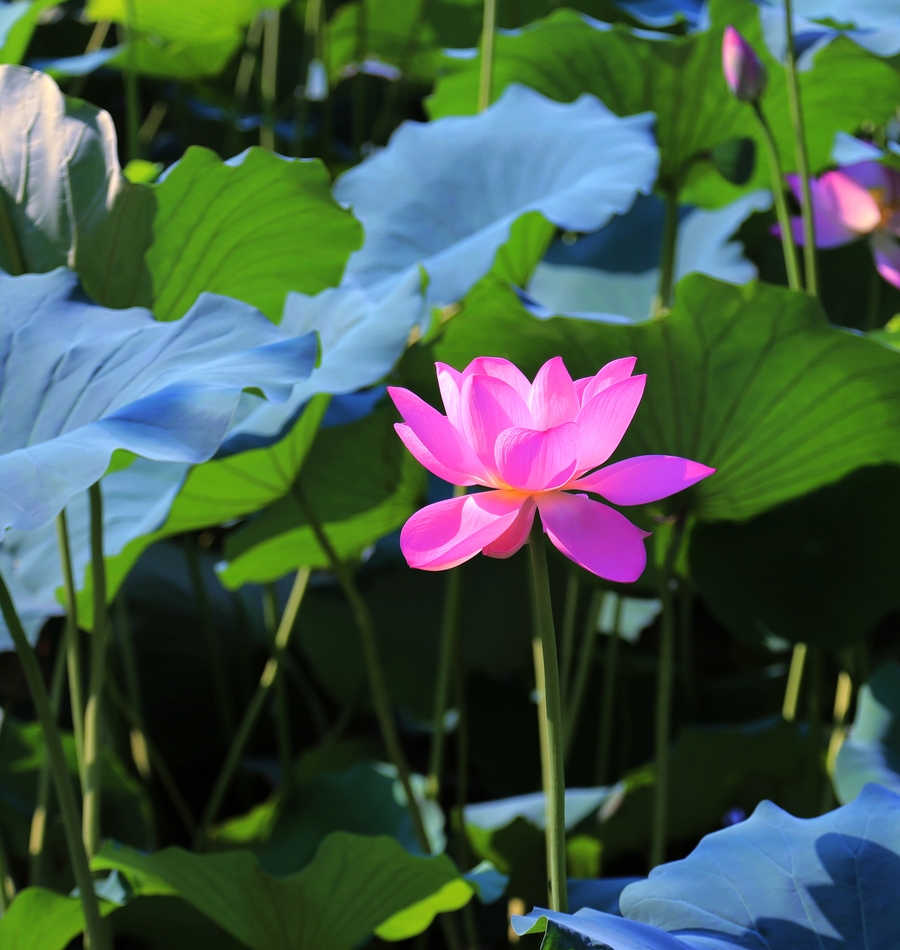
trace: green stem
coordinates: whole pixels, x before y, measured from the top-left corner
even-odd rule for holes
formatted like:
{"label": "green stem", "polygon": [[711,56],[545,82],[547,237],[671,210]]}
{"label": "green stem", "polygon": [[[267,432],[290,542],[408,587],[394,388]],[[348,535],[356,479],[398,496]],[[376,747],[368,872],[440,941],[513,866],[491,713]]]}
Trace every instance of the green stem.
{"label": "green stem", "polygon": [[314,685],[309,679],[303,668],[291,654],[285,653],[282,658],[285,672],[292,678],[306,706],[311,718],[318,738],[323,739],[329,730],[328,716]]}
{"label": "green stem", "polygon": [[280,13],[279,9],[269,9],[264,12],[265,24],[263,38],[263,46],[260,90],[263,108],[263,116],[260,128],[260,145],[271,151],[275,151],[275,121]]}
{"label": "green stem", "polygon": [[619,634],[623,597],[616,595],[617,599],[613,629],[610,633],[605,653],[598,742],[598,756],[595,777],[597,785],[606,785],[610,780],[610,764],[613,730],[615,687],[618,679],[619,656],[621,639]]}
{"label": "green stem", "polygon": [[129,161],[141,158],[139,135],[141,121],[138,83],[136,14],[133,0],[125,0],[126,22],[126,41],[129,49],[124,73],[126,100],[126,111],[128,154]]}
{"label": "green stem", "polygon": [[574,654],[575,628],[579,589],[579,581],[577,572],[573,568],[568,575],[561,634],[561,653],[560,678],[561,702],[564,710],[568,710],[569,692],[572,664]]}
{"label": "green stem", "polygon": [[[29,879],[32,886],[39,886],[42,881],[43,873],[44,845],[51,798],[51,788],[48,756],[44,756],[39,769],[34,809],[29,836]],[[58,721],[65,679],[66,661],[65,642],[58,644],[51,682],[50,703],[54,721]]]}
{"label": "green stem", "polygon": [[651,869],[665,861],[667,838],[669,784],[669,745],[671,729],[671,714],[674,674],[674,657],[675,623],[673,596],[671,585],[675,563],[682,541],[685,523],[683,516],[679,515],[676,520],[659,579],[659,595],[662,602],[658,675],[657,679],[655,741],[656,778],[653,821],[651,837],[650,862]]}
{"label": "green stem", "polygon": [[801,186],[806,290],[813,298],[818,296],[817,264],[813,213],[808,156],[802,112],[802,104],[796,65],[792,16],[792,0],[785,0],[785,19],[786,53],[785,63],[789,109],[794,136],[796,163]]}
{"label": "green stem", "polygon": [[101,707],[105,681],[107,631],[108,627],[105,566],[103,550],[103,514],[102,497],[99,482],[89,488],[90,508],[90,537],[93,590],[93,629],[91,637],[89,685],[84,724],[84,797],[82,821],[84,842],[89,857],[94,855],[99,847],[101,834],[100,805],[102,784],[101,767],[102,718]]}
{"label": "green stem", "polygon": [[321,14],[322,0],[307,0],[304,23],[304,34],[300,60],[300,81],[304,87],[304,95],[295,98],[295,131],[291,154],[302,158],[309,107],[309,100],[306,95],[306,85],[309,77],[310,65],[319,55],[319,26]]}
{"label": "green stem", "polygon": [[564,760],[564,738],[555,632],[542,523],[537,515],[533,523],[529,540],[532,567],[536,633],[541,640],[544,672],[544,693],[549,767],[548,786],[546,793],[546,841],[549,858],[549,909],[564,912],[568,910],[567,892]]}
{"label": "green stem", "polygon": [[[462,568],[454,568],[447,572],[438,662],[435,685],[435,697],[433,719],[434,727],[430,752],[427,792],[431,798],[438,799],[442,777],[445,740],[445,721],[458,646],[462,592]],[[459,497],[466,493],[466,488],[458,486],[454,491],[454,497]]]}
{"label": "green stem", "polygon": [[569,701],[565,706],[565,745],[564,752],[567,759],[571,752],[591,671],[594,665],[593,661],[599,614],[601,607],[603,595],[601,591],[594,591],[585,623],[573,689]]}
{"label": "green stem", "polygon": [[864,328],[867,331],[871,331],[877,328],[879,324],[880,303],[882,279],[874,265],[871,270],[869,294],[867,303],[866,322]]}
{"label": "green stem", "polygon": [[789,288],[793,290],[802,290],[796,246],[794,241],[791,218],[785,196],[785,180],[775,139],[761,106],[758,102],[753,102],[753,108],[757,118],[766,152],[772,183],[773,198],[780,231],[783,254]]}
{"label": "green stem", "polygon": [[0,834],[0,916],[4,915],[17,892],[15,882],[11,872],[8,853],[2,834]]}
{"label": "green stem", "polygon": [[70,702],[77,762],[83,794],[85,781],[84,772],[84,704],[81,641],[77,615],[77,600],[71,556],[66,511],[62,510],[56,520],[58,547],[63,577],[64,604],[66,609],[65,636],[65,647],[67,656]]}
{"label": "green stem", "polygon": [[364,599],[360,593],[346,564],[340,559],[316,514],[310,505],[298,480],[294,486],[294,494],[320,546],[350,605],[360,635],[371,694],[383,741],[390,759],[396,769],[406,797],[414,832],[421,850],[426,854],[431,854],[431,848],[417,801],[413,793],[409,767],[399,737],[394,719],[389,695],[379,655],[373,620]]}
{"label": "green stem", "polygon": [[807,646],[803,643],[796,643],[793,648],[784,697],[782,711],[783,718],[789,722],[795,720],[807,651]]}
{"label": "green stem", "polygon": [[130,742],[133,760],[144,783],[151,782],[152,774],[144,723],[142,698],[131,629],[124,595],[120,592],[115,601],[117,641],[124,674],[126,692],[130,708],[135,712],[135,720],[130,729]]}
{"label": "green stem", "polygon": [[656,300],[653,308],[655,317],[661,315],[671,308],[676,264],[679,216],[678,193],[679,189],[676,183],[671,183],[665,191],[665,217],[659,287]]}
{"label": "green stem", "polygon": [[246,710],[228,751],[195,834],[194,846],[198,851],[204,845],[208,828],[216,818],[236,769],[279,671],[282,657],[287,647],[308,582],[310,571],[308,567],[302,567],[297,570],[291,591],[274,639],[274,655],[268,660],[262,673],[256,690]]}
{"label": "green stem", "polygon": [[226,744],[230,742],[234,734],[235,727],[233,718],[225,667],[215,626],[212,609],[194,539],[191,535],[186,535],[184,539],[185,551],[189,575],[200,614],[202,626],[205,636],[212,680],[223,734]]}
{"label": "green stem", "polygon": [[493,59],[495,36],[496,0],[483,0],[483,25],[481,43],[481,55],[477,107],[478,112],[486,110],[491,103]]}
{"label": "green stem", "polygon": [[112,950],[105,924],[102,920],[84,845],[79,829],[78,809],[63,748],[37,658],[25,634],[4,580],[0,574],[0,607],[15,646],[44,737],[45,748],[55,786],[75,881],[79,889],[87,936],[86,947],[90,950]]}

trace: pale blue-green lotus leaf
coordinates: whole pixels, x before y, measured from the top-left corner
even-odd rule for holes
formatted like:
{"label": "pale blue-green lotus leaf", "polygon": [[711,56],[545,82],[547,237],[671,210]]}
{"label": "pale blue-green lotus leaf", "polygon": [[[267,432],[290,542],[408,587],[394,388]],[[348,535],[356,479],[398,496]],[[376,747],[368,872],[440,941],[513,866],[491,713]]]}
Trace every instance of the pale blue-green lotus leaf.
{"label": "pale blue-green lotus leaf", "polygon": [[[180,462],[157,462],[139,458],[130,467],[110,473],[100,482],[103,501],[104,531],[104,550],[108,557],[119,553],[129,541],[158,527],[164,519],[190,467]],[[0,543],[0,572],[9,587],[27,635],[34,642],[47,618],[64,613],[56,594],[63,583],[55,523],[31,531],[9,529]],[[72,497],[66,506],[71,552],[77,588],[81,588],[90,558],[89,507],[87,493],[81,492]],[[0,651],[15,649],[4,622],[0,617]]]}
{"label": "pale blue-green lotus leaf", "polygon": [[420,274],[415,270],[408,272],[381,301],[374,299],[365,289],[329,288],[314,296],[294,292],[288,295],[280,327],[283,332],[293,336],[318,331],[321,348],[321,361],[309,377],[296,385],[289,399],[280,404],[269,403],[247,394],[242,399],[240,411],[242,419],[233,429],[234,435],[276,436],[309,398],[318,393],[345,394],[370,386],[386,376],[406,347],[411,329],[422,320],[424,309]]}
{"label": "pale blue-green lotus leaf", "polygon": [[549,945],[571,948],[603,947],[619,950],[892,950],[897,946],[896,894],[900,881],[900,795],[870,783],[854,802],[814,819],[797,819],[768,802],[761,803],[748,820],[707,836],[687,858],[655,868],[647,879],[630,885],[622,892],[619,903],[623,918],[587,911],[568,916],[538,909],[526,917],[512,920],[518,933],[547,928],[562,939]]}
{"label": "pale blue-green lotus leaf", "polygon": [[0,278],[0,294],[4,301],[0,323],[0,528],[38,529],[52,520],[72,497],[102,477],[116,448],[159,461],[198,463],[211,458],[226,435],[243,388],[256,386],[274,401],[288,398],[296,382],[310,374],[317,355],[316,335],[289,337],[246,303],[204,294],[180,321],[156,322],[150,312],[139,308],[113,311],[94,305],[81,294],[75,274],[61,268],[47,274]]}
{"label": "pale blue-green lotus leaf", "polygon": [[614,215],[628,210],[638,193],[649,191],[655,180],[658,156],[651,130],[653,117],[649,114],[618,118],[595,97],[585,94],[570,104],[557,103],[524,86],[512,84],[490,109],[476,116],[451,116],[427,123],[406,122],[397,130],[386,148],[344,174],[335,184],[334,197],[352,208],[365,227],[364,247],[350,257],[344,283],[368,287],[379,297],[399,274],[422,264],[429,275],[428,301],[439,306],[458,300],[490,269],[496,250],[507,240],[511,224],[526,212],[537,211],[562,229],[591,233],[601,227]]}
{"label": "pale blue-green lotus leaf", "polygon": [[[895,0],[794,0],[793,5],[795,42],[806,58],[810,51],[818,49],[839,35],[845,35],[864,48],[880,56],[889,57],[900,53],[900,7]],[[761,8],[761,20],[767,44],[776,57],[783,60],[786,47],[784,13],[784,4],[778,0],[759,0]]]}
{"label": "pale blue-green lotus leaf", "polygon": [[[536,269],[522,298],[528,310],[541,318],[557,315],[615,323],[638,322],[648,319],[659,283],[658,257],[662,242],[663,214],[660,201],[655,198],[641,198],[630,213],[616,219],[605,229],[578,242],[569,249],[559,244]],[[742,245],[731,239],[739,227],[754,212],[764,210],[771,206],[771,194],[765,190],[746,195],[728,206],[712,211],[686,208],[680,222],[676,250],[676,280],[691,273],[702,273],[730,283],[744,284],[757,276],[756,267],[744,257]]]}
{"label": "pale blue-green lotus leaf", "polygon": [[702,27],[706,17],[705,0],[616,0],[616,6],[624,10],[641,23],[656,28],[673,25],[679,21],[683,21],[693,28]]}
{"label": "pale blue-green lotus leaf", "polygon": [[890,662],[880,666],[860,690],[854,723],[836,758],[833,782],[838,799],[844,803],[852,801],[870,781],[900,793],[900,663]]}
{"label": "pale blue-green lotus leaf", "polygon": [[[507,826],[517,818],[522,818],[541,830],[546,824],[545,799],[542,791],[503,799],[467,805],[464,812],[464,820],[467,825],[486,831],[495,831]],[[591,788],[567,788],[565,792],[565,816],[567,829],[571,830],[591,814],[596,812],[620,791],[620,786]]]}

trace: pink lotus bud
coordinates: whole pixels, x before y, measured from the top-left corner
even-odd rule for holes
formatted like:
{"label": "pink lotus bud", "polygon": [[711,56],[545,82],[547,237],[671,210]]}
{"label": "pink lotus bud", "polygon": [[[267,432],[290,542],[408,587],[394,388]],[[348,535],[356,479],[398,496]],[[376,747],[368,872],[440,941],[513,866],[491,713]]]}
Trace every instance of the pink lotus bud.
{"label": "pink lotus bud", "polygon": [[752,102],[757,101],[765,90],[767,79],[765,67],[753,48],[733,26],[727,26],[723,35],[722,54],[723,70],[726,81],[731,91],[739,100]]}

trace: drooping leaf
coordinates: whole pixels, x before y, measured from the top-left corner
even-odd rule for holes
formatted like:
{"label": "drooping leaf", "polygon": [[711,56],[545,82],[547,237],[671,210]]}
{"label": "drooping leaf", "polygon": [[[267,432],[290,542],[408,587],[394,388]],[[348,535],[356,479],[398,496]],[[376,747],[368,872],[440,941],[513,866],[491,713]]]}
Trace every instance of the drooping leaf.
{"label": "drooping leaf", "polygon": [[102,477],[116,448],[159,461],[201,462],[210,457],[224,439],[243,387],[260,386],[271,399],[286,399],[294,383],[310,374],[316,357],[315,335],[289,338],[246,304],[212,295],[202,296],[181,321],[166,324],[155,321],[147,310],[113,311],[85,302],[74,274],[61,268],[48,274],[0,277],[4,306],[0,344],[4,355],[0,391],[0,465],[4,486],[0,512],[1,526],[31,530],[49,523],[73,496]]}
{"label": "drooping leaf", "polygon": [[[155,541],[178,534],[229,522],[271,504],[289,491],[305,459],[327,406],[327,397],[318,397],[309,403],[286,437],[273,445],[210,461],[191,469],[164,522],[157,530],[138,537],[127,544],[119,554],[106,558],[107,588],[110,597],[114,596],[140,555]],[[92,574],[88,565],[84,585],[78,592],[78,612],[80,624],[89,628],[93,621]]]}
{"label": "drooping leaf", "polygon": [[278,322],[289,290],[313,295],[338,282],[348,255],[359,245],[361,234],[358,223],[331,198],[328,172],[318,160],[288,160],[256,147],[223,164],[210,150],[192,147],[153,190],[158,205],[153,224],[153,243],[147,253],[147,266],[151,274],[154,314],[163,321],[182,317],[202,291],[215,292],[247,301]]}
{"label": "drooping leaf", "polygon": [[854,722],[849,734],[839,750],[835,764],[833,782],[838,799],[843,803],[851,802],[858,796],[868,782],[874,782],[900,794],[900,664],[889,662],[879,668],[860,690]]}
{"label": "drooping leaf", "polygon": [[121,174],[116,153],[116,132],[109,114],[86,103],[63,96],[51,78],[33,69],[0,65],[0,195],[8,225],[0,228],[0,268],[11,274],[48,271],[63,265],[77,270],[92,298],[116,308],[146,301],[151,284],[142,259],[151,237],[149,228],[154,206],[152,194],[145,188],[130,184]]}
{"label": "drooping leaf", "polygon": [[[460,877],[451,860],[443,855],[431,858],[413,857],[391,838],[357,836],[337,831],[324,840],[313,861],[303,870],[286,878],[274,879],[261,870],[254,856],[243,850],[200,856],[173,847],[151,855],[106,845],[92,862],[96,869],[118,869],[140,894],[177,894],[253,950],[312,950],[326,946],[338,950],[349,950],[394,915],[435,894]],[[456,907],[460,906],[457,894],[450,895]]]}
{"label": "drooping leaf", "polygon": [[[425,490],[426,476],[423,469],[404,451],[392,428],[397,416],[388,406],[357,422],[320,431],[301,474],[302,490],[341,559],[358,557],[364,548],[402,525],[415,510]],[[271,581],[302,565],[327,567],[329,563],[291,486],[283,496],[243,527],[228,536],[224,552],[228,565],[219,573],[224,584],[233,589],[245,583]]]}
{"label": "drooping leaf", "polygon": [[586,910],[575,916],[537,909],[526,917],[513,919],[517,933],[548,931],[545,947],[641,947],[650,950],[701,950],[759,946],[775,950],[836,946],[889,950],[897,941],[893,897],[900,873],[900,796],[876,785],[868,785],[853,803],[815,819],[797,819],[766,801],[746,821],[706,837],[687,858],[657,867],[647,880],[629,885],[619,898],[623,918]]}
{"label": "drooping leaf", "polygon": [[[430,123],[406,123],[394,134],[388,147],[342,176],[334,186],[337,199],[352,206],[367,232],[364,246],[348,263],[347,277],[382,295],[398,275],[421,264],[429,274],[428,299],[441,306],[459,299],[489,270],[493,255],[505,242],[515,219],[536,210],[560,228],[592,232],[629,207],[638,193],[649,189],[654,178],[657,158],[646,115],[619,120],[591,96],[564,106],[520,86],[512,86],[495,106],[478,117],[453,117]],[[484,161],[485,150],[490,150],[491,162]]]}
{"label": "drooping leaf", "polygon": [[[705,32],[678,38],[651,38],[619,25],[598,24],[567,10],[558,11],[517,34],[497,37],[491,94],[498,97],[510,83],[523,83],[559,101],[568,102],[588,91],[620,116],[650,111],[657,115],[656,131],[661,153],[660,181],[685,186],[689,176],[709,179],[711,150],[737,138],[753,138],[760,156],[764,147],[751,108],[731,95],[722,76],[721,59],[722,32],[728,23],[738,27],[764,61],[770,78],[762,103],[776,137],[783,168],[793,170],[795,160],[783,67],[768,54],[761,31],[757,6],[744,0],[713,0],[709,13],[713,26]],[[829,164],[835,131],[852,132],[868,119],[876,124],[893,111],[900,96],[897,74],[847,39],[838,39],[816,55],[814,68],[800,75],[805,124],[811,164],[816,172]],[[428,105],[432,117],[475,112],[480,60],[446,60],[446,71]],[[711,186],[697,180],[688,200],[714,206],[726,203],[739,193],[715,174]],[[770,187],[769,171],[765,161],[760,161],[747,187]]]}
{"label": "drooping leaf", "polygon": [[[787,500],[836,481],[859,467],[900,460],[897,355],[875,342],[830,326],[816,303],[806,295],[763,284],[734,287],[697,275],[685,278],[677,287],[675,306],[666,317],[636,326],[613,326],[562,318],[539,320],[525,313],[511,289],[485,280],[470,295],[462,312],[444,325],[444,335],[432,345],[430,355],[462,369],[474,356],[493,355],[509,358],[531,377],[548,358],[561,354],[574,377],[591,375],[612,358],[637,355],[639,370],[648,373],[648,385],[639,410],[619,450],[622,456],[665,453],[696,459],[717,468],[717,473],[687,493],[687,500],[698,517],[709,521],[746,519]],[[420,389],[433,384],[424,376],[415,380]]]}
{"label": "drooping leaf", "polygon": [[710,609],[730,631],[749,644],[760,645],[775,638],[835,649],[858,643],[898,602],[896,579],[900,570],[900,555],[892,539],[900,528],[900,518],[893,502],[900,490],[900,467],[884,466],[854,472],[837,485],[830,485],[764,513],[746,524],[699,524],[692,533],[690,549],[691,576]]}
{"label": "drooping leaf", "polygon": [[[104,551],[108,557],[114,557],[134,538],[154,531],[164,519],[188,471],[186,463],[154,462],[138,458],[128,468],[108,474],[101,481],[104,523]],[[63,583],[56,527],[53,522],[42,528],[30,531],[8,530],[0,542],[0,569],[8,586],[27,635],[34,642],[47,618],[63,614],[62,603],[57,594]],[[81,587],[90,559],[88,495],[83,492],[75,495],[66,506],[70,551],[76,584]],[[14,650],[13,644],[4,621],[0,618],[0,650]]]}

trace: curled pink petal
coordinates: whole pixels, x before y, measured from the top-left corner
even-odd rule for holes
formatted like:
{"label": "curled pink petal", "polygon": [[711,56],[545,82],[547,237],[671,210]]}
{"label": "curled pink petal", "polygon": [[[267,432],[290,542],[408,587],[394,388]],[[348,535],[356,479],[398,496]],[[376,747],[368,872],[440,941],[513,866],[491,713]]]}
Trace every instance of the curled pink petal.
{"label": "curled pink petal", "polygon": [[514,427],[503,431],[497,439],[495,449],[496,467],[501,481],[513,488],[525,491],[537,491],[559,488],[571,479],[577,469],[579,446],[579,431],[574,423],[570,422],[544,431]]}
{"label": "curled pink petal", "polygon": [[480,357],[471,361],[461,375],[464,379],[472,375],[486,375],[502,380],[512,387],[519,395],[527,405],[531,389],[531,384],[523,373],[512,363],[505,359],[497,357]]}
{"label": "curled pink petal", "polygon": [[573,422],[580,408],[580,403],[571,377],[567,370],[561,357],[555,357],[545,363],[538,372],[532,385],[528,405],[534,420],[535,428],[543,430]]}
{"label": "curled pink petal", "polygon": [[614,509],[581,495],[571,495],[561,491],[537,495],[535,499],[548,537],[561,552],[580,566],[599,576],[615,582],[629,583],[638,579],[646,566],[646,552],[643,540],[647,535]]}
{"label": "curled pink petal", "polygon": [[569,484],[568,488],[595,492],[617,505],[643,505],[665,498],[694,484],[714,473],[715,469],[684,458],[661,455],[648,455],[626,459],[597,471]]}
{"label": "curled pink petal", "polygon": [[873,255],[877,271],[883,279],[900,290],[900,244],[885,233],[873,234],[872,243]]}
{"label": "curled pink petal", "polygon": [[530,496],[523,504],[514,522],[503,534],[484,548],[481,552],[488,556],[502,559],[507,558],[518,551],[528,539],[536,510],[534,499]]}
{"label": "curled pink petal", "polygon": [[580,435],[578,470],[585,471],[600,465],[610,457],[617,447],[632,420],[642,397],[646,376],[642,374],[624,379],[605,388],[582,408],[576,420]]}
{"label": "curled pink petal", "polygon": [[416,512],[404,525],[400,538],[401,549],[409,565],[414,568],[433,571],[451,568],[471,558],[500,537],[512,526],[528,496],[521,493],[506,491],[485,491],[450,499],[430,505]]}
{"label": "curled pink petal", "polygon": [[473,375],[465,378],[462,388],[461,422],[464,438],[488,469],[496,475],[494,447],[500,432],[512,427],[534,428],[532,416],[525,403],[516,390],[506,382],[498,378],[484,375]]}
{"label": "curled pink petal", "polygon": [[397,423],[393,426],[401,440],[416,460],[428,470],[437,476],[452,484],[463,486],[469,486],[481,483],[476,479],[464,472],[452,469],[442,463],[422,442],[409,425]]}
{"label": "curled pink petal", "polygon": [[461,432],[461,388],[463,379],[461,374],[453,368],[438,361],[435,365],[439,388],[447,417],[453,426]]}
{"label": "curled pink petal", "polygon": [[577,380],[575,384],[582,407],[601,391],[615,383],[630,377],[637,362],[637,357],[626,357],[609,362],[596,374],[592,377]]}
{"label": "curled pink petal", "polygon": [[467,474],[475,483],[491,484],[491,477],[483,464],[461,434],[452,426],[447,418],[410,391],[396,387],[388,387],[388,393],[407,424],[431,458],[449,471]]}

